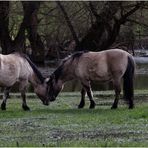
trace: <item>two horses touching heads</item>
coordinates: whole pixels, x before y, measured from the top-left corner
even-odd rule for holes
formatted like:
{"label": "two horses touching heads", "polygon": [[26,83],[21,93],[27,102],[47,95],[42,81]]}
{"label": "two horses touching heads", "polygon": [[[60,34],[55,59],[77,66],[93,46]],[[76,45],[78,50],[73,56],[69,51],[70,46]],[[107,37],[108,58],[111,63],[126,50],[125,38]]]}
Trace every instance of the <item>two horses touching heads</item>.
{"label": "two horses touching heads", "polygon": [[49,78],[44,78],[35,65],[31,62],[29,58],[23,55],[16,53],[8,55],[0,55],[0,62],[1,60],[0,69],[0,86],[6,87],[5,88],[3,100],[1,105],[1,109],[4,110],[6,109],[6,101],[9,95],[9,91],[12,85],[18,80],[20,84],[20,88],[22,99],[22,106],[24,110],[29,110],[29,107],[27,106],[25,93],[26,87],[29,81],[33,85],[35,93],[40,98],[44,105],[48,105],[50,101],[54,101],[62,89],[65,83],[71,80],[76,79],[80,81],[82,85],[81,94],[81,99],[78,108],[83,108],[85,104],[85,97],[86,92],[90,101],[90,108],[94,108],[96,104],[95,103],[92,92],[90,83],[93,81],[103,82],[107,82],[111,81],[113,84],[115,92],[115,98],[113,104],[111,108],[114,109],[118,107],[118,101],[120,96],[121,88],[121,81],[123,77],[123,90],[124,98],[128,103],[131,110],[134,106],[133,100],[134,96],[134,92],[133,83],[134,79],[135,63],[133,57],[128,52],[118,49],[111,49],[106,51],[96,52],[78,52],[64,59],[59,66],[51,75]]}

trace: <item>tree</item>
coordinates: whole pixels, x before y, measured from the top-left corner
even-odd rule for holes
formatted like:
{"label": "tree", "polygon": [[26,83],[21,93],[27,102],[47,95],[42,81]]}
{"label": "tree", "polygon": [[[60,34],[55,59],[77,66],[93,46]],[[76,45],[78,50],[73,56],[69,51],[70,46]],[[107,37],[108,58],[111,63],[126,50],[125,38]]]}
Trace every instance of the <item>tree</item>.
{"label": "tree", "polygon": [[9,24],[9,16],[10,2],[8,1],[2,1],[4,2],[0,2],[0,38],[2,50],[3,55],[4,54],[8,54],[14,51],[24,51],[25,41],[25,30],[27,30],[29,40],[31,45],[32,51],[32,57],[35,62],[43,62],[44,60],[44,46],[38,33],[37,32],[38,21],[37,17],[37,13],[40,6],[40,2],[22,2],[24,12],[24,16],[19,28],[18,32],[14,40],[10,37]]}
{"label": "tree", "polygon": [[[143,33],[147,34],[148,31],[147,26],[147,2],[126,2],[118,1],[114,2],[108,1],[84,1],[62,2],[60,1],[56,2],[52,2],[26,1],[16,2],[2,1],[0,4],[0,45],[2,49],[2,54],[7,54],[16,51],[26,52],[31,46],[32,55],[32,59],[36,62],[44,62],[44,51],[47,56],[48,60],[53,57],[56,58],[58,52],[59,58],[61,58],[66,55],[73,50],[79,51],[80,50],[104,50],[110,48],[113,44],[117,45],[117,41],[122,43],[118,38],[123,39],[122,35],[126,35],[123,33],[125,29],[128,24],[127,22],[132,22],[132,27],[130,24],[129,28],[132,28],[133,36],[138,34],[139,30]],[[77,46],[75,47],[75,42]],[[143,17],[140,15],[143,14]]]}
{"label": "tree", "polygon": [[79,44],[79,40],[77,36],[73,26],[70,20],[70,18],[69,18],[67,13],[63,5],[62,5],[60,1],[58,1],[56,2],[59,7],[61,10],[64,16],[68,26],[70,30],[75,41],[77,45]]}
{"label": "tree", "polygon": [[17,51],[22,49],[24,45],[25,39],[25,30],[24,21],[20,26],[20,28],[17,35],[15,39],[13,41],[11,37],[10,38],[9,25],[9,7],[10,2],[8,1],[1,1],[0,4],[0,42],[2,49],[2,53],[4,54],[8,54],[14,51]]}
{"label": "tree", "polygon": [[137,11],[137,10],[141,8],[141,7],[144,2],[137,2],[125,12],[125,8],[123,6],[123,2],[119,1],[120,2],[105,2],[103,9],[98,13],[95,7],[93,2],[89,2],[89,7],[91,12],[95,18],[95,22],[94,23],[89,30],[85,36],[81,40],[79,45],[77,45],[75,50],[104,50],[109,48],[115,41],[119,33],[121,25],[125,24],[127,20],[127,18]]}
{"label": "tree", "polygon": [[28,1],[30,2],[25,1],[21,3],[23,4],[24,15],[25,23],[28,35],[28,38],[30,42],[32,50],[32,57],[33,61],[38,62],[43,62],[44,60],[44,45],[42,41],[40,36],[37,31],[38,24],[38,20],[37,16],[40,5],[41,2],[37,1],[36,2],[34,1]]}

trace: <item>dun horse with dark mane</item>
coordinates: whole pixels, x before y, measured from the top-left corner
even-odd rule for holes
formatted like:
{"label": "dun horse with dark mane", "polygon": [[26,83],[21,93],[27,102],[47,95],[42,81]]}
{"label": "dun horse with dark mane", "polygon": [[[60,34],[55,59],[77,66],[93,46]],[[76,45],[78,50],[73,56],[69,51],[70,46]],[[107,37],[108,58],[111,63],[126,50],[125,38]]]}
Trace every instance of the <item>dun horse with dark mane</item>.
{"label": "dun horse with dark mane", "polygon": [[1,106],[1,110],[6,110],[6,102],[9,95],[10,88],[17,82],[19,82],[20,85],[19,88],[21,92],[22,100],[22,106],[24,110],[29,110],[29,108],[27,105],[26,100],[26,96],[25,94],[28,83],[29,82],[33,85],[35,93],[36,93],[39,98],[40,98],[44,105],[48,105],[49,100],[48,95],[48,86],[46,81],[49,79],[45,79],[36,67],[31,61],[28,57],[22,54],[16,53],[12,53],[14,54],[4,55],[0,54],[0,87],[5,87],[3,99]]}
{"label": "dun horse with dark mane", "polygon": [[123,77],[123,88],[124,98],[128,101],[129,107],[131,110],[134,106],[133,99],[134,95],[133,88],[133,80],[134,76],[135,64],[133,57],[127,52],[119,49],[112,49],[108,50],[99,52],[80,52],[76,53],[69,57],[63,60],[63,61],[60,65],[50,77],[49,84],[49,101],[54,101],[59,93],[62,89],[65,82],[73,79],[79,79],[82,85],[81,96],[81,100],[79,105],[78,108],[83,108],[85,104],[85,97],[86,91],[90,101],[90,108],[94,108],[95,107],[95,103],[93,99],[93,95],[91,89],[90,82],[93,81],[98,81],[103,82],[112,81],[113,83],[114,88],[115,92],[115,99],[111,109],[113,109],[117,108],[118,104],[118,102],[121,90],[121,80]]}

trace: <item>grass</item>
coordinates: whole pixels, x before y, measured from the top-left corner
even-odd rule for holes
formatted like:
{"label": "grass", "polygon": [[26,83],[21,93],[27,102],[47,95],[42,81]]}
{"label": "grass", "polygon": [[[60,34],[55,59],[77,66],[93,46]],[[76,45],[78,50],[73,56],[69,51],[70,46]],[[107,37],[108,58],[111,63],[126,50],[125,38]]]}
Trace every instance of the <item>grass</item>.
{"label": "grass", "polygon": [[70,146],[82,147],[85,146],[101,146],[106,147],[111,146],[115,147],[116,146],[148,146],[148,97],[148,91],[143,90],[143,91],[138,90],[134,93],[136,94],[135,101],[136,105],[135,109],[131,110],[128,109],[126,104],[120,99],[119,108],[116,110],[111,110],[110,108],[113,101],[113,92],[109,91],[105,92],[95,92],[94,94],[95,100],[97,104],[96,108],[92,110],[88,109],[89,101],[86,101],[86,105],[84,109],[77,109],[77,104],[78,106],[80,96],[79,93],[63,93],[58,97],[56,101],[51,103],[50,106],[43,106],[39,99],[35,98],[27,99],[29,107],[30,107],[32,111],[26,112],[21,109],[21,100],[13,96],[8,100],[7,109],[6,111],[0,111],[0,146],[4,147],[9,146],[36,146],[40,147],[45,146],[52,146],[56,147],[65,146],[63,147]]}

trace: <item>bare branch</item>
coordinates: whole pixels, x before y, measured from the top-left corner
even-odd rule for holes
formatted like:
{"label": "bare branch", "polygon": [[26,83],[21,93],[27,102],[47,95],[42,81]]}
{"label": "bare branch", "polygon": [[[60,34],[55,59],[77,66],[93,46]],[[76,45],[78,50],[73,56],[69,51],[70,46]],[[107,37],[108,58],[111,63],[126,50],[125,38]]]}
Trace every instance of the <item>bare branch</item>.
{"label": "bare branch", "polygon": [[74,29],[74,28],[71,22],[65,9],[62,5],[60,1],[56,1],[57,4],[61,10],[64,16],[68,26],[70,30],[77,45],[79,44],[79,41]]}
{"label": "bare branch", "polygon": [[97,20],[99,16],[98,14],[91,1],[90,0],[89,5],[90,9],[92,13],[96,18]]}
{"label": "bare branch", "polygon": [[147,24],[141,22],[135,21],[137,20],[127,19],[127,21],[132,22],[139,25],[143,26],[147,28],[148,26]]}
{"label": "bare branch", "polygon": [[122,15],[120,19],[119,20],[120,24],[121,24],[125,23],[126,19],[140,8],[144,3],[145,2],[137,2],[137,3],[134,8],[127,12],[126,14]]}

